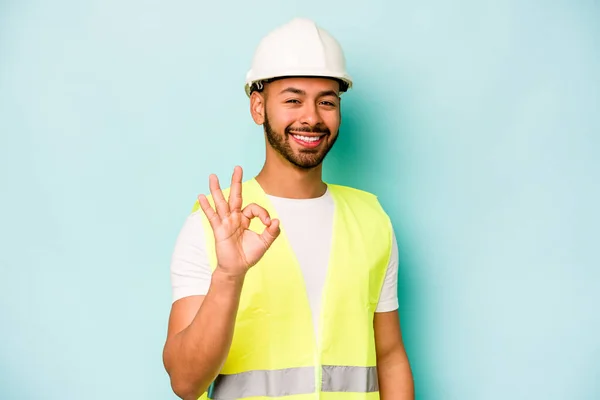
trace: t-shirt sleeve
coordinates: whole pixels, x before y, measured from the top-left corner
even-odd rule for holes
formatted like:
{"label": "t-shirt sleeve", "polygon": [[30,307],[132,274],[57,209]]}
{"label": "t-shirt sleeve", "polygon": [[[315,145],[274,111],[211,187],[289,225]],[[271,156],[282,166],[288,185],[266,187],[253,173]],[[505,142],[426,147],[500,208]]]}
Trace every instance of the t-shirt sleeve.
{"label": "t-shirt sleeve", "polygon": [[200,214],[202,210],[189,214],[177,238],[172,255],[170,269],[172,292],[172,301],[174,302],[184,297],[195,295],[206,295],[211,281],[212,271],[206,247],[204,230]]}
{"label": "t-shirt sleeve", "polygon": [[398,249],[395,235],[393,232],[392,239],[392,248],[381,293],[376,312],[387,312],[397,310],[399,306],[397,290],[398,286]]}

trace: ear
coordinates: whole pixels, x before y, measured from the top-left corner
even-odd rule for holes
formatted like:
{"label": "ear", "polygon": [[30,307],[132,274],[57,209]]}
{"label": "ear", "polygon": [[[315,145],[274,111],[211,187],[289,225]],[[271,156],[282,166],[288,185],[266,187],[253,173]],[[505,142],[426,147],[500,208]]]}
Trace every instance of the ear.
{"label": "ear", "polygon": [[256,91],[253,91],[250,97],[250,110],[252,117],[254,121],[257,125],[262,125],[264,122],[265,98],[264,94]]}

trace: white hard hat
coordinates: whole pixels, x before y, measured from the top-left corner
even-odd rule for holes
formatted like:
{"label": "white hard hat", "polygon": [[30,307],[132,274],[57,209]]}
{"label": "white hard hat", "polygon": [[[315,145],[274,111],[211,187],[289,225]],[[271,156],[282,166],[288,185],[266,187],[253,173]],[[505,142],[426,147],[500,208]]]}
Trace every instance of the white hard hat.
{"label": "white hard hat", "polygon": [[330,77],[340,80],[342,84],[341,90],[344,91],[352,87],[352,80],[346,70],[346,63],[342,48],[336,39],[309,19],[301,18],[296,18],[275,29],[261,40],[253,57],[251,69],[247,72],[245,88],[246,93],[249,97],[254,84],[258,84],[259,89],[262,81],[281,77],[300,76]]}

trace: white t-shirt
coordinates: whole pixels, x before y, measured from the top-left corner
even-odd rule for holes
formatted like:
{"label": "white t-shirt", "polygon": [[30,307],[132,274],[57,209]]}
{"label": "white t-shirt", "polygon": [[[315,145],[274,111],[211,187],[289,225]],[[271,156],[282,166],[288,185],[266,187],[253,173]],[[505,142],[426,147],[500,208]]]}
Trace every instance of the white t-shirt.
{"label": "white t-shirt", "polygon": [[[328,190],[322,197],[310,199],[293,199],[268,196],[279,217],[281,226],[285,228],[288,239],[303,273],[314,322],[314,326],[318,327],[318,317],[320,313],[321,294],[325,279],[329,258],[333,224],[334,202]],[[173,302],[184,297],[194,295],[206,295],[210,284],[212,271],[206,249],[205,236],[201,219],[203,211],[200,209],[188,216],[177,239],[171,261],[171,277]],[[398,252],[396,239],[394,234],[391,255],[376,312],[394,311],[398,308],[397,286],[398,268]]]}

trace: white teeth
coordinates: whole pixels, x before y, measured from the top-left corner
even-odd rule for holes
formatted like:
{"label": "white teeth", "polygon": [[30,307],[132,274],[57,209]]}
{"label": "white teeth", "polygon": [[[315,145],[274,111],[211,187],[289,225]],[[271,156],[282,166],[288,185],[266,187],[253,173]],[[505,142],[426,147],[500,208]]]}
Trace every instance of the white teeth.
{"label": "white teeth", "polygon": [[321,138],[319,137],[311,137],[296,135],[292,135],[298,139],[307,142],[314,142],[319,140]]}

